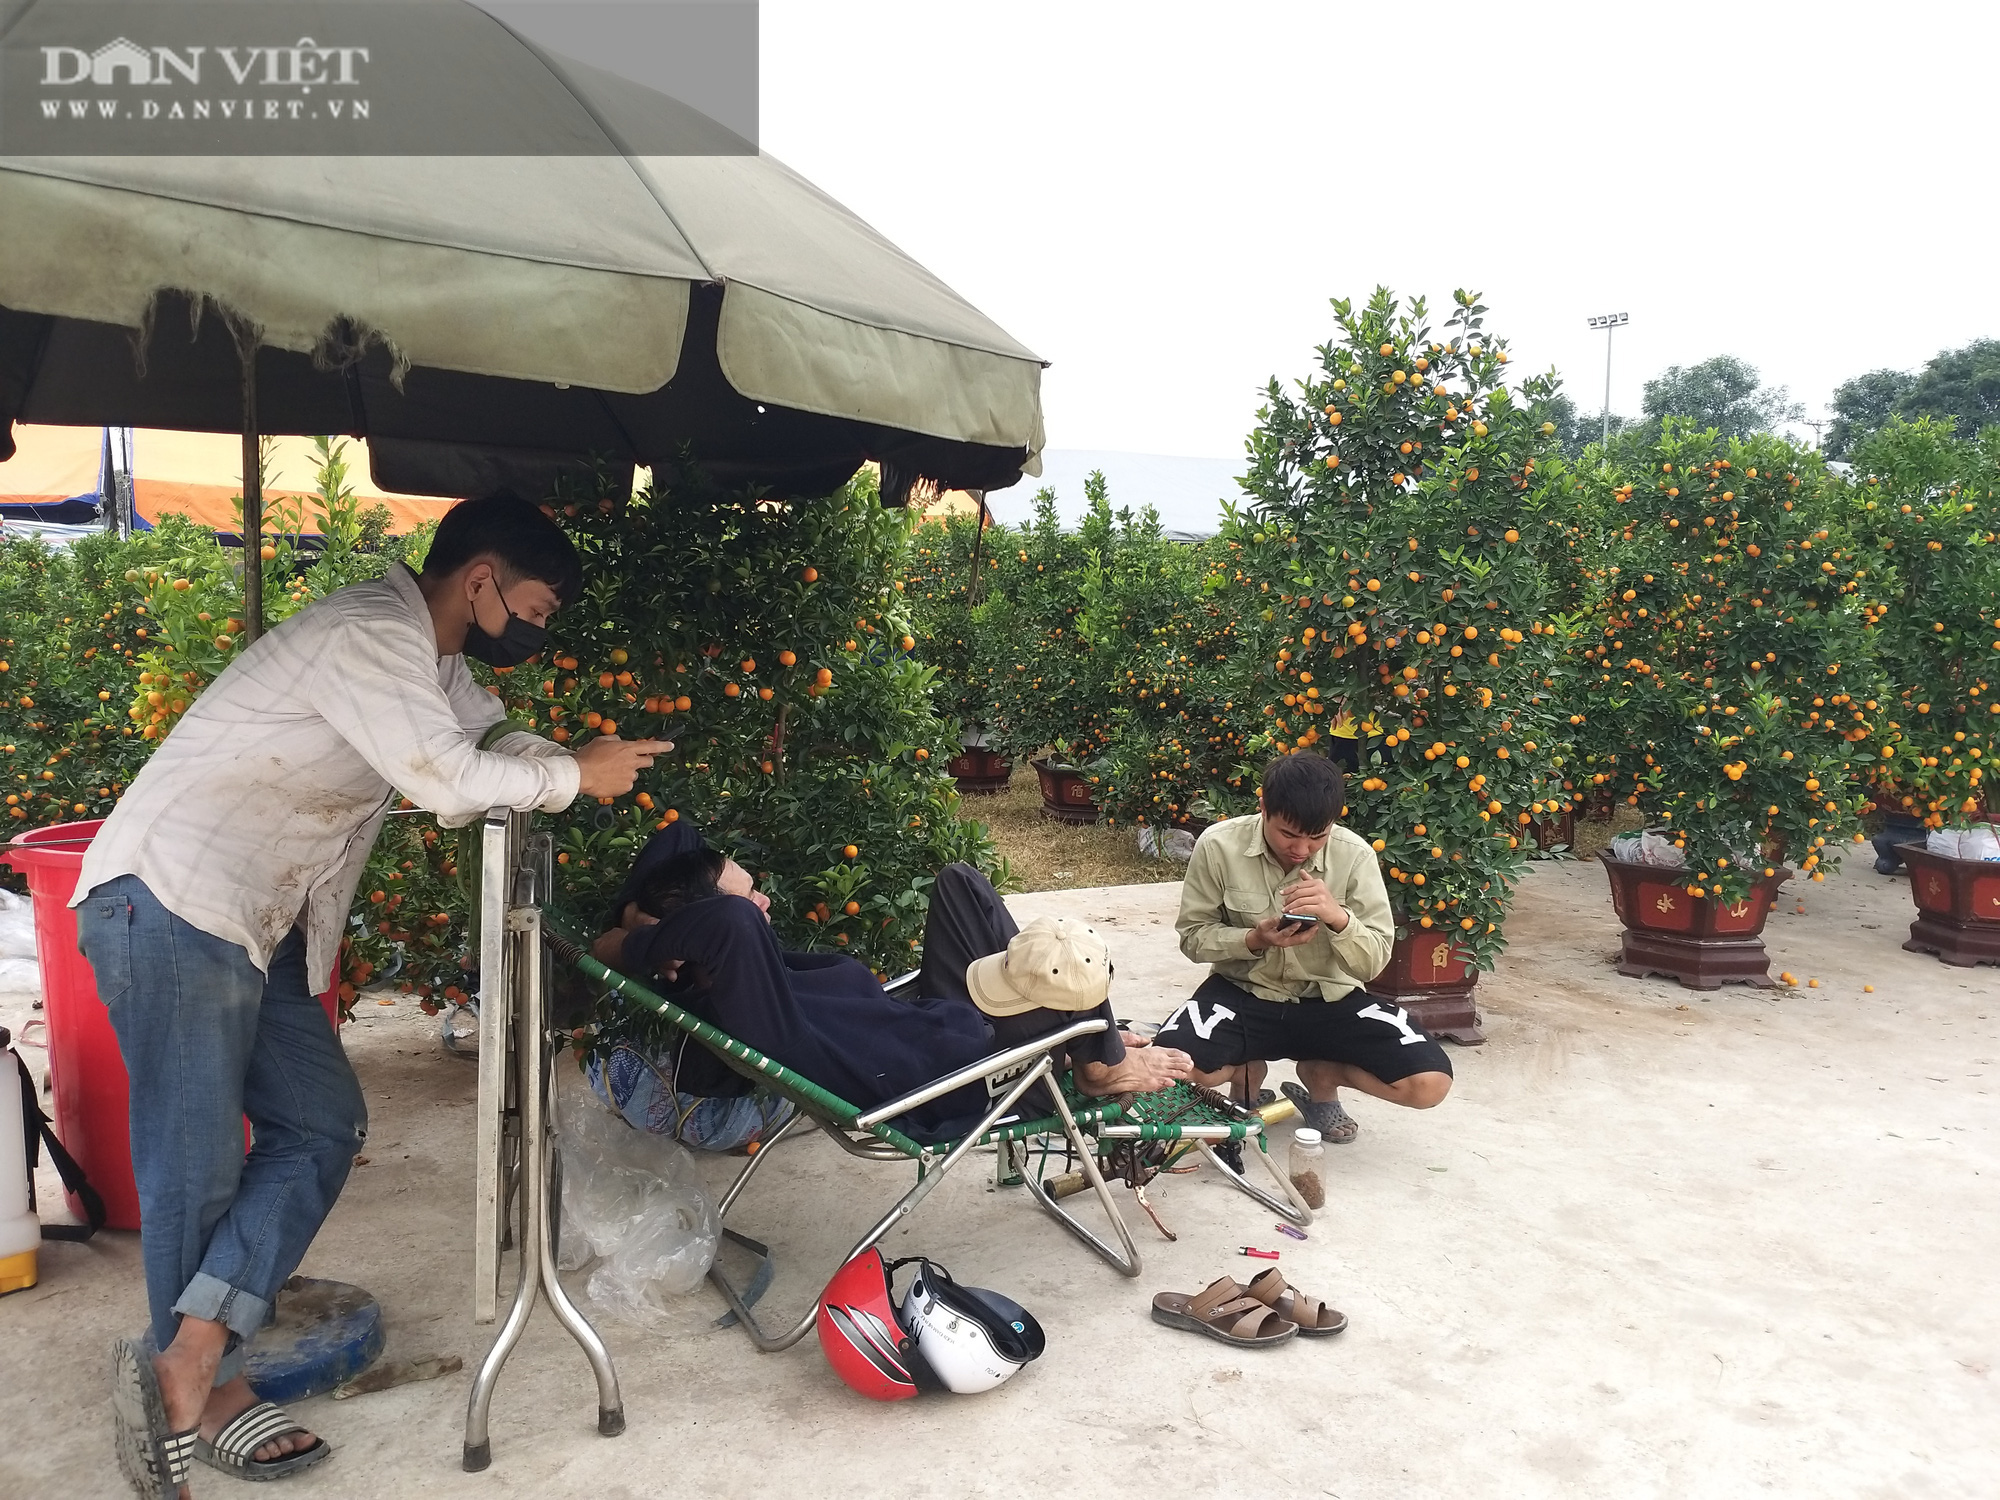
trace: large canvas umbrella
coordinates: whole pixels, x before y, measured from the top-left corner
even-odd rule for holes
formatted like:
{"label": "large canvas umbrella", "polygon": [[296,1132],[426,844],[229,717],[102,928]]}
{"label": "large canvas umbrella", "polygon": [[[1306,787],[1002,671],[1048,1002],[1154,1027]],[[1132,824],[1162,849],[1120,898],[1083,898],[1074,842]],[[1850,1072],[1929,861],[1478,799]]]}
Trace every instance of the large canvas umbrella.
{"label": "large canvas umbrella", "polygon": [[[244,432],[365,435],[377,484],[415,494],[544,493],[561,472],[591,462],[669,466],[692,459],[716,479],[797,494],[827,493],[869,459],[881,462],[892,503],[918,478],[976,491],[1002,487],[1040,468],[1040,360],[864,222],[789,169],[662,96],[603,72],[548,57],[475,7],[431,7],[451,23],[456,53],[507,100],[504,156],[0,156],[0,459],[13,421]],[[35,11],[7,39],[19,49]]]}

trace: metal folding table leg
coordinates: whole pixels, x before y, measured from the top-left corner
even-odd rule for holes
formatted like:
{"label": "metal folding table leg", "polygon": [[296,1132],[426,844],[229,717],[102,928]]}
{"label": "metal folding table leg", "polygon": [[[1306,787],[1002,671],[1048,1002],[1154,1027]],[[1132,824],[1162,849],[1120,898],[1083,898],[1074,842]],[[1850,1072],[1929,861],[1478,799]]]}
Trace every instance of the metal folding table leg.
{"label": "metal folding table leg", "polygon": [[[581,1346],[592,1367],[598,1390],[600,1435],[615,1436],[624,1430],[625,1418],[614,1367],[602,1339],[575,1306],[557,1278],[550,1207],[550,1164],[547,1120],[549,1053],[543,1027],[543,962],[539,908],[530,901],[508,905],[505,916],[506,971],[514,1005],[513,1061],[515,1069],[519,1132],[519,1231],[515,1238],[518,1270],[515,1298],[496,1340],[475,1378],[469,1398],[461,1466],[470,1473],[484,1470],[490,1463],[489,1410],[499,1376],[525,1328],[537,1299],[546,1299],[557,1318]],[[482,1108],[499,1108],[501,1103],[482,1097]],[[496,875],[489,863],[487,877]]]}

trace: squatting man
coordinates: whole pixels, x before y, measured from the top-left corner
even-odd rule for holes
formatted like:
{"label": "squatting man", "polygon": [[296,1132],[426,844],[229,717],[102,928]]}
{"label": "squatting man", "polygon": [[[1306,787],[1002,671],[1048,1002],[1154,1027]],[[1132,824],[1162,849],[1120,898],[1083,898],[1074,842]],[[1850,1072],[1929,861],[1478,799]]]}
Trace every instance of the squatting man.
{"label": "squatting man", "polygon": [[1386,967],[1394,940],[1394,921],[1376,856],[1366,841],[1336,821],[1345,804],[1340,769],[1320,755],[1298,754],[1273,759],[1262,776],[1261,813],[1221,821],[1202,832],[1187,872],[1176,926],[1184,955],[1211,968],[1209,976],[1163,1026],[1156,1040],[1192,1057],[1196,1081],[1212,1087],[1231,1086],[1245,1103],[1256,1098],[1271,1060],[1294,1059],[1300,1082],[1281,1085],[1308,1124],[1336,1144],[1353,1142],[1359,1127],[1339,1101],[1341,1087],[1407,1107],[1430,1108],[1442,1101],[1452,1086],[1452,1067],[1441,1045],[1413,1025],[1403,1007],[1364,988]]}

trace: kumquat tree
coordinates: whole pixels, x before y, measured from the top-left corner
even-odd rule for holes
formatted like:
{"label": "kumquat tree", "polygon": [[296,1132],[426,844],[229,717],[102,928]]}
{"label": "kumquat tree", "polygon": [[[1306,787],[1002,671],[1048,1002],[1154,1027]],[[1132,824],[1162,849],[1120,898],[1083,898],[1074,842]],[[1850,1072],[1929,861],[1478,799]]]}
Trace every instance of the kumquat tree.
{"label": "kumquat tree", "polygon": [[1234,556],[1227,543],[1177,543],[1162,535],[1156,515],[1148,508],[1122,534],[1114,564],[1090,595],[1085,627],[1101,657],[1113,663],[1106,689],[1110,706],[1109,745],[1089,767],[1094,799],[1111,823],[1189,827],[1234,814],[1251,805],[1255,783],[1246,787],[1240,774],[1250,738],[1260,730],[1246,707],[1231,577],[1222,559]]}
{"label": "kumquat tree", "polygon": [[595,923],[640,846],[655,830],[687,817],[761,880],[780,939],[789,947],[843,951],[890,975],[915,966],[931,881],[940,866],[958,859],[999,873],[983,825],[960,820],[956,788],[943,767],[953,750],[951,729],[929,703],[937,670],[916,660],[902,572],[909,525],[903,513],[882,506],[866,473],[826,499],[781,502],[703,488],[694,480],[628,497],[612,489],[559,496],[558,514],[583,556],[585,596],[553,618],[548,650],[530,664],[489,674],[513,717],[573,747],[601,734],[676,742],[627,796],[575,806],[548,819],[556,838],[560,903],[582,927]]}
{"label": "kumquat tree", "polygon": [[1405,307],[1381,288],[1363,309],[1334,302],[1341,337],[1318,350],[1318,371],[1289,394],[1274,381],[1250,444],[1249,503],[1225,519],[1224,541],[1240,549],[1239,609],[1260,650],[1251,682],[1266,726],[1252,753],[1320,751],[1341,714],[1380,728],[1348,783],[1349,825],[1371,840],[1382,859],[1401,936],[1415,929],[1448,929],[1474,962],[1491,967],[1533,819],[1570,802],[1565,773],[1566,714],[1550,698],[1558,639],[1546,622],[1550,591],[1543,564],[1522,534],[1562,499],[1538,478],[1555,451],[1552,426],[1537,422],[1530,407],[1551,389],[1544,379],[1508,387],[1506,344],[1483,331],[1484,306],[1461,291],[1445,329],[1434,333],[1421,298]]}
{"label": "kumquat tree", "polygon": [[[144,594],[138,610],[148,617],[137,682],[127,713],[144,740],[163,739],[201,690],[226,667],[242,643],[242,553],[216,545],[213,535],[175,518],[176,526],[163,532],[156,560],[127,567],[124,580]],[[317,438],[316,492],[305,501],[274,495],[266,506],[267,539],[260,550],[267,628],[274,627],[338,587],[380,576],[397,560],[420,567],[430,529],[401,538],[387,535],[390,513],[384,506],[362,507],[348,483],[345,439]],[[309,527],[317,528],[311,546],[302,537]]]}
{"label": "kumquat tree", "polygon": [[[0,704],[0,727],[20,755],[35,754],[43,763],[41,807],[31,816],[26,800],[8,806],[22,820],[55,821],[101,815],[240,644],[243,589],[240,552],[219,546],[212,532],[169,514],[154,529],[123,538],[98,532],[56,549],[37,539],[0,540],[0,609],[24,627],[19,638],[0,644],[10,655],[0,682],[34,686]],[[345,483],[344,442],[320,438],[319,492],[309,506],[274,496],[269,512],[276,535],[263,549],[264,588],[273,624],[334,588],[382,573],[397,557],[420,557],[424,539],[386,536],[387,510],[363,511]],[[310,551],[297,540],[309,517],[321,533]]]}
{"label": "kumquat tree", "polygon": [[991,555],[974,615],[980,642],[979,666],[987,684],[993,748],[1019,756],[1050,749],[1059,762],[1081,767],[1100,754],[1110,740],[1105,685],[1116,664],[1095,649],[1084,620],[1086,601],[1099,588],[1121,542],[1119,519],[1112,515],[1100,475],[1092,477],[1087,510],[1077,532],[1063,530],[1053,490],[1044,489],[1035,496],[1033,520],[1019,527],[993,526],[985,539]]}
{"label": "kumquat tree", "polygon": [[152,628],[142,594],[123,578],[134,559],[164,556],[181,537],[198,540],[203,534],[172,517],[158,531],[124,543],[107,533],[80,539],[69,548],[53,549],[37,538],[0,537],[0,611],[11,633],[0,641],[0,766],[4,766],[6,820],[15,827],[105,816],[152,748],[137,732],[126,713],[139,655],[147,651]]}
{"label": "kumquat tree", "polygon": [[1871,576],[1866,585],[1868,629],[1885,676],[1893,717],[1885,725],[1876,793],[1886,805],[1935,827],[1966,824],[1995,806],[1989,783],[2000,708],[2000,543],[1996,538],[1995,490],[2000,490],[2000,429],[1988,429],[1976,443],[1955,439],[1947,424],[1924,418],[1912,424],[1894,420],[1865,442],[1855,454],[1857,491],[1866,497],[1852,514]]}
{"label": "kumquat tree", "polygon": [[918,658],[937,672],[931,694],[932,707],[941,717],[957,720],[964,732],[981,729],[992,711],[984,666],[980,663],[973,608],[985,592],[986,580],[975,575],[975,565],[989,575],[996,565],[983,546],[979,520],[965,516],[939,515],[922,518],[911,533],[902,580]]}
{"label": "kumquat tree", "polygon": [[1861,592],[1873,567],[1848,528],[1843,486],[1814,453],[1768,435],[1733,442],[1670,420],[1658,437],[1638,450],[1623,481],[1608,467],[1593,476],[1618,523],[1607,550],[1582,681],[1596,735],[1593,776],[1667,832],[1684,855],[1688,892],[1734,902],[1788,858],[1817,880],[1836,863],[1838,843],[1857,834],[1877,737],[1888,721],[1865,627],[1870,612]]}

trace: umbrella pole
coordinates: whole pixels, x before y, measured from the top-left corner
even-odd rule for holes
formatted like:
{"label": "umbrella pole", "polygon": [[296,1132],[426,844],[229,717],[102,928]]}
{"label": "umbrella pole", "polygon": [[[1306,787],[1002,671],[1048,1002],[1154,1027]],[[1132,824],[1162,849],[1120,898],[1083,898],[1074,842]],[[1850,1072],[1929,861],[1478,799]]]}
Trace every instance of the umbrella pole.
{"label": "umbrella pole", "polygon": [[977,503],[975,541],[971,557],[971,575],[968,581],[968,607],[976,605],[979,581],[978,568],[984,532],[989,518],[984,498],[984,491],[971,491]]}
{"label": "umbrella pole", "polygon": [[243,637],[245,644],[254,643],[263,633],[264,612],[263,605],[261,485],[261,457],[256,398],[256,359],[259,344],[254,334],[247,336],[238,330],[238,346],[243,378],[242,479],[245,623]]}

